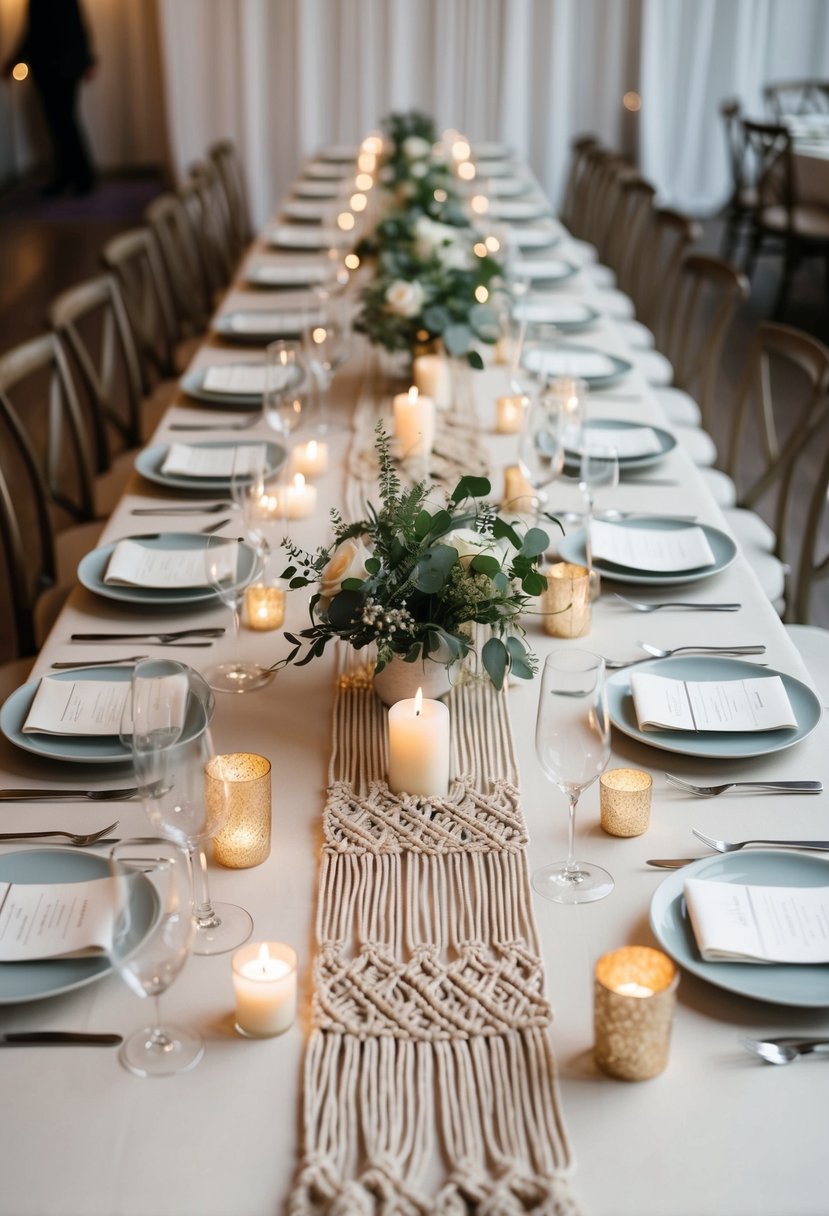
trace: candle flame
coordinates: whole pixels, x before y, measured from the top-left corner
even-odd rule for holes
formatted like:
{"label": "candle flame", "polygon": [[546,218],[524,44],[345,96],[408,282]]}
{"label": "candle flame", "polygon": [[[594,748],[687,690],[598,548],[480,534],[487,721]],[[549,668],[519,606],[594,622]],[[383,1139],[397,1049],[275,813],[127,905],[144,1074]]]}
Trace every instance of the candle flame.
{"label": "candle flame", "polygon": [[309,460],[315,460],[317,456],[317,451],[318,445],[316,440],[309,440],[306,446],[306,455]]}
{"label": "candle flame", "polygon": [[414,700],[414,708],[415,716],[420,716],[422,712],[422,706],[423,700],[422,689],[420,686],[417,690]]}
{"label": "candle flame", "polygon": [[416,402],[419,394],[419,389],[415,386],[411,386],[408,392],[408,399],[410,403]]}
{"label": "candle flame", "polygon": [[305,476],[301,473],[297,473],[293,479],[293,485],[296,490],[302,490],[305,486]]}
{"label": "candle flame", "polygon": [[260,946],[258,954],[258,962],[263,971],[266,970],[266,965],[270,960],[270,956],[267,943],[263,942]]}

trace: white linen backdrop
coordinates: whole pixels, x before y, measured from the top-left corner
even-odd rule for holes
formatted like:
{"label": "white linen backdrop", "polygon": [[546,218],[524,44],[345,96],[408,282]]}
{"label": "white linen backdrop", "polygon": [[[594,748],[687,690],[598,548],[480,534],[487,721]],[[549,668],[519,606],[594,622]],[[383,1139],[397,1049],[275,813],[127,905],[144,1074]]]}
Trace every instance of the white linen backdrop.
{"label": "white linen backdrop", "polygon": [[[752,113],[762,113],[762,85],[770,80],[814,75],[829,78],[829,3],[825,0],[158,0],[171,151],[179,175],[218,137],[235,139],[249,175],[255,223],[261,223],[294,177],[301,161],[323,143],[356,141],[390,110],[419,106],[474,138],[503,139],[530,162],[551,198],[559,198],[571,137],[592,130],[611,146],[633,153],[639,143],[641,169],[655,184],[663,201],[697,211],[716,210],[729,192],[719,101],[738,94]],[[622,96],[631,89],[642,95],[642,111],[631,115],[622,106]]]}

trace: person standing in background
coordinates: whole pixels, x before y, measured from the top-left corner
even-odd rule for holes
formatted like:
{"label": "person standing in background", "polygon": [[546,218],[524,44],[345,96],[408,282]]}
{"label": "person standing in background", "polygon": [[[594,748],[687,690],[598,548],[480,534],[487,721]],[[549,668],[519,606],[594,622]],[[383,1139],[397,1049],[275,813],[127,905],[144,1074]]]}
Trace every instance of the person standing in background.
{"label": "person standing in background", "polygon": [[95,174],[77,112],[80,81],[94,76],[96,62],[84,17],[78,0],[29,0],[26,29],[14,53],[4,64],[3,75],[10,76],[15,64],[22,61],[29,65],[40,99],[52,145],[54,163],[53,176],[42,192],[49,197],[70,189],[77,194],[88,194],[94,186]]}

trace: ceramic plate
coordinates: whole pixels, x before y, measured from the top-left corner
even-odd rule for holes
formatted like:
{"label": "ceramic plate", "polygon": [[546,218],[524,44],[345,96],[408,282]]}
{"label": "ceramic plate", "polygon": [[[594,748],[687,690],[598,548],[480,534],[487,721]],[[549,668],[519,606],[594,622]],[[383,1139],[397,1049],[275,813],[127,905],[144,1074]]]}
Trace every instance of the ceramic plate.
{"label": "ceramic plate", "polygon": [[514,199],[496,199],[490,201],[488,213],[489,218],[501,221],[522,221],[538,219],[550,214],[549,204],[543,199],[534,200]]}
{"label": "ceramic plate", "polygon": [[299,198],[320,199],[326,199],[333,200],[338,198],[340,193],[339,180],[318,179],[320,180],[300,180],[294,183],[291,188],[294,195]]}
{"label": "ceramic plate", "polygon": [[296,250],[315,251],[329,248],[337,241],[337,235],[332,229],[319,226],[309,227],[298,223],[298,225],[278,225],[267,232],[266,237],[267,242],[271,247]]}
{"label": "ceramic plate", "polygon": [[551,227],[526,227],[508,229],[507,236],[509,244],[520,249],[547,249],[561,242],[561,237],[558,231]]}
{"label": "ceramic plate", "polygon": [[600,318],[599,312],[583,302],[576,299],[553,295],[546,298],[540,297],[529,297],[518,302],[514,310],[516,320],[526,319],[528,324],[555,324],[557,328],[563,332],[575,332],[588,328]]}
{"label": "ceramic plate", "polygon": [[[225,495],[230,493],[230,477],[204,478],[195,478],[163,473],[161,469],[169,450],[169,443],[149,446],[139,452],[134,463],[138,472],[149,481],[166,487],[184,490],[203,495]],[[284,464],[287,454],[284,448],[274,443],[267,443],[267,473],[274,473]],[[235,441],[230,445],[227,440],[217,440],[210,442],[192,443],[187,446],[206,448],[220,448],[232,446],[258,446],[257,441]],[[246,396],[247,409],[251,409],[251,400]]]}
{"label": "ceramic plate", "polygon": [[[279,338],[298,339],[308,321],[308,314],[301,311],[247,311],[225,312],[214,319],[213,328],[224,340],[237,343],[266,344]],[[200,381],[203,377],[204,371],[186,374],[182,379],[181,386],[188,395],[195,396],[200,400],[215,401],[217,394],[201,388]],[[303,378],[300,370],[296,367],[297,376],[293,384],[298,385]],[[195,391],[184,382],[188,381],[195,386]]]}
{"label": "ceramic plate", "polygon": [[[535,375],[545,370],[547,376],[572,375],[583,379],[590,388],[598,389],[610,386],[632,370],[632,364],[626,360],[594,348],[560,344],[555,346],[545,343],[529,341],[525,346],[521,360],[524,367]],[[605,370],[590,372],[590,364],[598,359]],[[584,366],[588,370],[578,370]]]}
{"label": "ceramic plate", "polygon": [[[696,582],[712,576],[727,568],[735,559],[737,550],[735,542],[725,533],[709,525],[703,524],[691,525],[687,522],[667,517],[663,519],[633,519],[612,521],[622,527],[651,528],[661,530],[672,530],[696,525],[704,531],[715,558],[714,564],[694,570],[665,573],[639,571],[598,559],[594,561],[595,568],[610,580],[636,585],[660,587]],[[584,538],[584,529],[580,528],[558,541],[559,552],[565,560],[581,564],[586,562]]]}
{"label": "ceramic plate", "polygon": [[318,154],[321,160],[329,162],[351,162],[356,161],[360,153],[360,147],[356,145],[331,145],[323,148]]}
{"label": "ceramic plate", "polygon": [[[535,188],[535,182],[531,179],[520,177],[499,177],[494,185],[495,189],[490,195],[491,199],[499,198],[514,198],[528,193]],[[479,175],[485,176],[486,165],[479,166]]]}
{"label": "ceramic plate", "polygon": [[508,145],[502,142],[492,141],[480,141],[472,144],[471,151],[476,160],[501,160],[508,159],[512,154],[512,148]]}
{"label": "ceramic plate", "polygon": [[307,288],[324,282],[326,277],[326,264],[318,260],[304,263],[253,263],[244,272],[245,282],[257,287],[283,290]]}
{"label": "ceramic plate", "polygon": [[751,732],[642,731],[638,726],[630,690],[630,669],[613,672],[607,680],[608,702],[611,722],[623,733],[659,750],[696,757],[730,760],[761,756],[790,747],[805,738],[814,730],[821,718],[821,705],[815,694],[804,684],[787,674],[741,660],[716,656],[679,656],[638,663],[635,670],[675,679],[724,681],[781,676],[798,724],[797,729]]}
{"label": "ceramic plate", "polygon": [[[116,736],[61,736],[42,734],[24,734],[22,729],[29,712],[40,681],[36,679],[26,683],[9,696],[0,710],[0,732],[14,745],[39,756],[57,760],[87,764],[107,764],[132,763],[131,753]],[[130,665],[93,667],[50,673],[50,678],[72,682],[82,680],[99,680],[129,683],[132,673]],[[182,737],[183,741],[198,737],[207,725],[204,706],[195,698],[190,697]]]}
{"label": "ceramic plate", "polygon": [[829,1006],[829,966],[708,962],[701,960],[687,912],[683,891],[684,882],[688,877],[757,886],[809,887],[829,885],[829,862],[819,857],[787,851],[747,850],[737,853],[703,858],[667,876],[653,895],[650,907],[650,926],[662,948],[683,968],[716,986],[749,998],[792,1007],[819,1008]]}
{"label": "ceramic plate", "polygon": [[[95,594],[107,599],[129,604],[167,609],[209,604],[218,599],[218,593],[208,586],[172,589],[136,587],[106,584],[104,579],[108,564],[117,542],[112,542],[85,555],[78,566],[77,576],[80,583]],[[167,532],[141,542],[149,549],[180,551],[205,548],[210,537],[200,534]],[[240,548],[238,585],[244,585],[253,567],[254,553],[244,542]]]}
{"label": "ceramic plate", "polygon": [[281,211],[282,215],[291,220],[307,223],[321,223],[329,213],[331,209],[330,205],[313,200],[289,199],[282,204]]}
{"label": "ceramic plate", "polygon": [[503,159],[487,159],[477,167],[477,177],[482,178],[493,177],[491,178],[509,177],[513,175],[515,171],[515,166],[511,161]]}
{"label": "ceramic plate", "polygon": [[580,267],[575,264],[560,258],[546,258],[542,259],[530,259],[517,261],[514,268],[515,278],[526,278],[536,283],[543,283],[556,284],[569,280],[579,272]]}
{"label": "ceramic plate", "polygon": [[303,170],[305,176],[314,179],[325,179],[329,180],[340,179],[348,176],[353,171],[350,165],[334,162],[317,161],[308,163]]}
{"label": "ceramic plate", "polygon": [[[204,378],[209,371],[209,367],[198,367],[196,371],[185,372],[178,384],[183,392],[206,405],[214,405],[225,411],[228,406],[238,406],[245,410],[254,410],[261,406],[262,393],[223,393],[204,387]],[[251,342],[255,340],[271,342],[277,338],[297,338],[305,318],[305,313],[262,313],[266,317],[272,317],[280,328],[270,331],[265,327],[260,330],[235,331],[236,342]],[[232,317],[245,316],[254,326],[256,313],[225,313],[224,316],[216,317],[215,330],[225,337],[230,337]],[[303,372],[300,367],[290,367],[291,388],[303,382]],[[255,333],[259,334],[259,338],[254,338]],[[226,368],[233,364],[225,364]]]}
{"label": "ceramic plate", "polygon": [[[613,419],[591,419],[584,422],[584,426],[588,431],[593,428],[613,428],[621,430],[633,430],[640,429],[644,426],[654,433],[660,445],[660,451],[633,456],[623,456],[618,459],[620,475],[627,471],[651,466],[660,462],[671,451],[676,447],[676,439],[670,432],[651,425]],[[565,469],[569,472],[578,472],[581,454],[565,449]]]}
{"label": "ceramic plate", "polygon": [[[0,1004],[13,1004],[55,996],[101,979],[113,969],[107,957],[42,960],[0,964]],[[10,852],[0,856],[0,881],[31,884],[66,883],[93,880],[109,876],[109,864],[107,858],[80,850],[55,848]],[[151,883],[139,876],[131,898],[131,909],[135,927],[131,935],[133,946],[137,946],[149,930],[156,914],[156,899]]]}

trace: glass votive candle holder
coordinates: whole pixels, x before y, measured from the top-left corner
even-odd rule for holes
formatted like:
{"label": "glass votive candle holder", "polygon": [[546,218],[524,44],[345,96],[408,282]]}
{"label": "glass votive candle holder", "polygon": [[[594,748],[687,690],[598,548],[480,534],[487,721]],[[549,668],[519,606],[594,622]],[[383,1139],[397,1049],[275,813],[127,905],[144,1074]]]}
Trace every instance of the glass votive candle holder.
{"label": "glass votive candle holder", "polygon": [[271,763],[263,756],[247,753],[232,753],[211,757],[205,768],[205,795],[208,817],[221,825],[213,837],[213,856],[218,863],[229,868],[247,868],[261,864],[269,856],[271,844]]}
{"label": "glass votive candle holder", "polygon": [[519,465],[509,465],[504,468],[504,486],[503,505],[508,508],[519,511],[531,511],[538,496],[536,490],[523,474]]}
{"label": "glass votive candle holder", "polygon": [[592,614],[589,570],[583,566],[566,562],[559,562],[546,569],[547,587],[542,596],[542,608],[544,629],[549,635],[564,638],[577,638],[589,633],[592,622]]}
{"label": "glass votive candle holder", "polygon": [[297,955],[291,947],[279,942],[248,943],[232,956],[232,976],[235,1000],[235,1028],[242,1035],[252,1038],[268,1038],[281,1034],[291,1026],[295,1020],[297,996]]}
{"label": "glass votive candle holder", "polygon": [[495,432],[501,434],[514,434],[520,432],[523,425],[526,409],[529,403],[528,398],[520,395],[503,396],[496,399],[495,408]]}
{"label": "glass votive candle holder", "polygon": [[268,631],[281,628],[285,619],[286,594],[283,588],[274,584],[252,584],[245,590],[244,611],[244,622],[247,628],[257,631]]}
{"label": "glass votive candle holder", "polygon": [[652,796],[652,778],[649,773],[631,768],[606,770],[600,777],[600,822],[604,832],[619,837],[631,837],[643,834],[649,827]]}
{"label": "glass votive candle holder", "polygon": [[646,1080],[659,1075],[667,1064],[678,977],[676,965],[663,953],[650,947],[627,946],[603,955],[596,964],[594,978],[594,1058],[601,1071],[614,1078],[632,1081]]}

